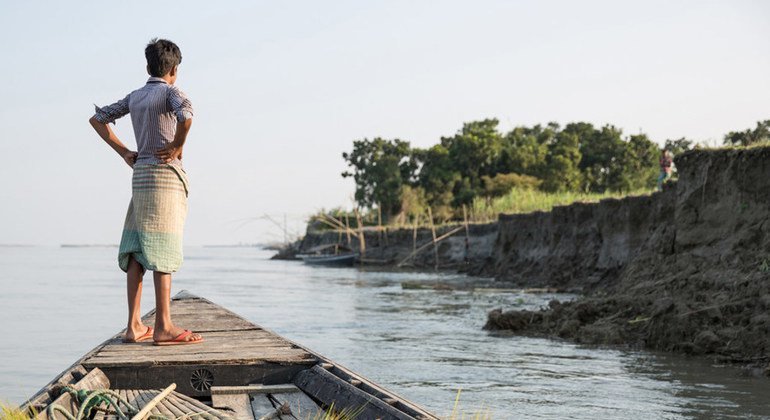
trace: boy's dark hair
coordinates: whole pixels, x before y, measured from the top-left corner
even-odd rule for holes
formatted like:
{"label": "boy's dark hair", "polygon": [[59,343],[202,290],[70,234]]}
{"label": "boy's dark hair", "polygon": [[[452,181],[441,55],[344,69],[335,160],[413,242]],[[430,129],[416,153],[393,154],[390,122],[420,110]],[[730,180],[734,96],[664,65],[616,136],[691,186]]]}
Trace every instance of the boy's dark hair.
{"label": "boy's dark hair", "polygon": [[170,40],[154,38],[150,42],[146,47],[145,54],[150,75],[156,77],[162,77],[169,73],[173,67],[179,65],[182,60],[181,52],[178,46]]}

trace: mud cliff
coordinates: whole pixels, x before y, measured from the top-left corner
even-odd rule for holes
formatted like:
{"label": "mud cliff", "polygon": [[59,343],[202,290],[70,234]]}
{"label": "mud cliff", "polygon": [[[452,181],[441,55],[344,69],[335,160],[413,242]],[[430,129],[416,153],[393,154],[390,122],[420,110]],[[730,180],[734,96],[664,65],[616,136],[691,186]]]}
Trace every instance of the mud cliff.
{"label": "mud cliff", "polygon": [[[770,360],[770,166],[770,148],[735,150],[698,150],[685,153],[676,159],[680,180],[668,190],[645,199],[633,198],[581,208],[558,209],[551,214],[530,215],[532,227],[516,224],[516,230],[502,218],[493,261],[500,277],[525,282],[529,278],[536,282],[578,284],[580,278],[587,279],[585,286],[602,283],[585,297],[572,302],[551,302],[550,308],[540,311],[492,311],[486,328],[515,330],[521,333],[561,337],[590,344],[628,344],[650,348],[700,354],[714,354],[726,359],[767,365]],[[572,229],[560,224],[561,220],[572,220]],[[547,232],[539,240],[534,237],[538,231]]]}
{"label": "mud cliff", "polygon": [[481,271],[500,280],[511,281],[518,285],[530,287],[545,287],[589,291],[613,282],[661,223],[668,223],[673,211],[673,192],[668,188],[665,192],[649,196],[629,197],[622,199],[609,199],[596,203],[581,203],[555,208],[549,212],[538,212],[529,214],[501,215],[499,219],[499,233],[489,262]]}

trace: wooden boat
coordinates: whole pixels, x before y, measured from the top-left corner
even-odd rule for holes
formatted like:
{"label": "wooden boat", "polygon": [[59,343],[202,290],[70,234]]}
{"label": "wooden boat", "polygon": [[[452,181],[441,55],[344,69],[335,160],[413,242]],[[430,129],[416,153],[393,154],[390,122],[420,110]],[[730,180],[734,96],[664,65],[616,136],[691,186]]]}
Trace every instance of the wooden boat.
{"label": "wooden boat", "polygon": [[323,245],[310,249],[309,253],[297,255],[297,257],[302,259],[304,263],[318,265],[345,265],[349,266],[353,264],[358,256],[358,253],[343,245],[339,244],[331,244],[327,245]]}
{"label": "wooden boat", "polygon": [[[72,393],[62,392],[63,386],[75,389],[110,389],[130,403],[137,410],[146,409],[147,414],[169,418],[187,417],[212,419],[225,418],[246,419],[307,419],[329,410],[353,413],[360,419],[439,419],[430,412],[341,365],[317,353],[253,323],[205,299],[183,291],[172,299],[172,312],[178,324],[204,334],[204,343],[186,346],[153,346],[151,342],[122,344],[122,331],[93,349],[34,395],[21,407],[41,419],[48,419],[49,410],[54,404],[71,413],[77,410]],[[116,413],[99,412],[94,419],[117,419]],[[142,318],[147,325],[153,325],[154,311]]]}

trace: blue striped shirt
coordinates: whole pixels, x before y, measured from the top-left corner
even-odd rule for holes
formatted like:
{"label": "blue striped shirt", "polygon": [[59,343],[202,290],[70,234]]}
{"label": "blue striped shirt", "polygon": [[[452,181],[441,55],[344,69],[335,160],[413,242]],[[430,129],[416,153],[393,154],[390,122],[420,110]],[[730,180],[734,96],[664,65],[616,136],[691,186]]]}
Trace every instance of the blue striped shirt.
{"label": "blue striped shirt", "polygon": [[[110,105],[101,108],[96,106],[95,120],[105,124],[112,123],[117,119],[130,113],[136,140],[138,154],[136,164],[157,164],[164,163],[153,154],[173,141],[177,123],[185,121],[193,116],[192,104],[185,94],[176,86],[168,84],[164,79],[157,77],[150,77],[146,85],[132,92],[122,99]],[[183,166],[178,158],[168,163],[179,167]]]}

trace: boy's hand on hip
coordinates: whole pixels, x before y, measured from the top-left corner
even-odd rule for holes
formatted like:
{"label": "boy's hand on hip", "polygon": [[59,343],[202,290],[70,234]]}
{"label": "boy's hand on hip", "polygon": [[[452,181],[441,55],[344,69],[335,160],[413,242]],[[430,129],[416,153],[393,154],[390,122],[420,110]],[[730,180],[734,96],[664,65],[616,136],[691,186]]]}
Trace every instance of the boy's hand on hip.
{"label": "boy's hand on hip", "polygon": [[166,163],[170,162],[176,159],[180,159],[182,154],[182,147],[176,145],[172,142],[165,147],[155,152],[155,156],[159,159]]}
{"label": "boy's hand on hip", "polygon": [[137,156],[138,158],[138,153],[134,151],[129,150],[122,156],[125,162],[132,168],[136,162]]}

